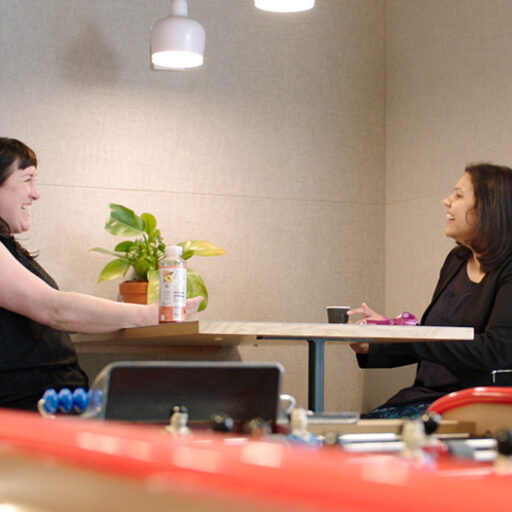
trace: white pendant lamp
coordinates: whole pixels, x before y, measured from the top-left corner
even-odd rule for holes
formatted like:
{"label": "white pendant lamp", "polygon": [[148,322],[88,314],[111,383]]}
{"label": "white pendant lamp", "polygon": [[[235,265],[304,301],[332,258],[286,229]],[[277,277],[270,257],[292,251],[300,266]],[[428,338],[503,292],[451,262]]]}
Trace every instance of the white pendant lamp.
{"label": "white pendant lamp", "polygon": [[203,62],[203,58],[205,42],[205,31],[202,25],[188,17],[188,5],[186,0],[172,0],[171,15],[154,23],[151,32],[151,60],[154,70],[179,70],[201,66]]}
{"label": "white pendant lamp", "polygon": [[255,6],[260,9],[273,12],[298,12],[308,10],[314,7],[315,0],[255,0]]}

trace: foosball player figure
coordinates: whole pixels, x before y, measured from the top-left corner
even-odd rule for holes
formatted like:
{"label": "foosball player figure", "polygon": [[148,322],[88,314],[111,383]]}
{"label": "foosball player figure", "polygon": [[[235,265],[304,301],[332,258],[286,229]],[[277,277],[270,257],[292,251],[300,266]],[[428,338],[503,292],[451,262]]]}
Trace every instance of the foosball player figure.
{"label": "foosball player figure", "polygon": [[423,450],[434,456],[446,455],[449,451],[447,445],[434,436],[435,433],[438,429],[441,421],[441,417],[438,413],[432,412],[424,413],[420,418],[423,424],[425,436],[423,446]]}
{"label": "foosball player figure", "polygon": [[327,447],[335,447],[340,445],[339,439],[339,435],[335,432],[330,431],[324,434],[323,446]]}
{"label": "foosball player figure", "polygon": [[245,423],[243,429],[245,434],[246,434],[252,439],[261,439],[268,436],[272,435],[272,430],[269,422],[261,418],[255,418]]}
{"label": "foosball player figure", "polygon": [[305,445],[313,447],[321,446],[321,442],[317,436],[307,430],[308,422],[308,410],[301,408],[295,408],[291,413],[290,417],[291,427],[291,433],[286,436],[289,442]]}
{"label": "foosball player figure", "polygon": [[420,419],[416,420],[412,420],[406,419],[402,425],[401,430],[401,436],[404,446],[401,455],[415,464],[423,466],[429,466],[433,464],[434,460],[431,455],[424,450],[426,443],[426,437],[424,424]]}
{"label": "foosball player figure", "polygon": [[512,431],[503,429],[498,432],[496,436],[496,442],[497,456],[494,465],[495,474],[503,475],[512,474]]}
{"label": "foosball player figure", "polygon": [[191,430],[187,427],[188,417],[188,409],[184,406],[179,406],[177,405],[172,408],[171,412],[170,421],[169,425],[164,428],[165,432],[169,433],[175,436],[191,436],[192,434]]}
{"label": "foosball player figure", "polygon": [[216,413],[211,416],[211,421],[210,423],[212,431],[217,432],[224,433],[228,433],[233,432],[234,427],[234,423],[233,418],[225,414]]}

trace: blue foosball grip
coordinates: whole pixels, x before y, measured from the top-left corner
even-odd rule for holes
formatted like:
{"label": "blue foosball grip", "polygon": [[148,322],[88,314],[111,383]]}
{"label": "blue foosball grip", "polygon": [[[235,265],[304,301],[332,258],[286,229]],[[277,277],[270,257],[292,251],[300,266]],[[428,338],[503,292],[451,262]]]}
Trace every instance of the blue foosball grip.
{"label": "blue foosball grip", "polygon": [[42,397],[42,405],[45,411],[50,414],[53,414],[57,412],[59,405],[59,400],[58,395],[55,389],[47,389],[44,393]]}
{"label": "blue foosball grip", "polygon": [[89,390],[89,406],[95,409],[99,409],[102,407],[103,397],[103,391],[99,389],[91,389],[93,390]]}
{"label": "blue foosball grip", "polygon": [[103,398],[103,391],[96,389],[87,391],[83,388],[77,388],[72,392],[67,388],[63,388],[58,392],[54,389],[50,388],[45,391],[42,397],[38,402],[37,407],[41,415],[48,417],[55,417],[56,413],[67,414],[81,414],[89,408],[101,409]]}
{"label": "blue foosball grip", "polygon": [[58,392],[59,406],[59,411],[63,413],[68,413],[72,410],[73,406],[73,395],[71,391],[67,388],[63,388]]}
{"label": "blue foosball grip", "polygon": [[82,388],[76,388],[72,394],[73,404],[73,410],[78,413],[82,413],[87,407],[89,402],[89,394]]}

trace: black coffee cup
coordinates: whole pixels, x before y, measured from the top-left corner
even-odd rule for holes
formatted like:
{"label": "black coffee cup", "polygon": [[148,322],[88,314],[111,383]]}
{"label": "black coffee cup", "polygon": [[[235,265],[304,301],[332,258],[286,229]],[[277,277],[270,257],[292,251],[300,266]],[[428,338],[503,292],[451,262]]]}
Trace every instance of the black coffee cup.
{"label": "black coffee cup", "polygon": [[328,321],[330,323],[348,323],[348,316],[347,314],[351,307],[345,306],[327,306],[326,309],[327,309]]}

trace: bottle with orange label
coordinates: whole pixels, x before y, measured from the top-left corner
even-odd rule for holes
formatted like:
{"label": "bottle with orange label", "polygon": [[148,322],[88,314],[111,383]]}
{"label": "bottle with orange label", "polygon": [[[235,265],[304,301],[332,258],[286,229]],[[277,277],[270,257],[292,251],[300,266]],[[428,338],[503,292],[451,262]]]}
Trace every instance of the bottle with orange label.
{"label": "bottle with orange label", "polygon": [[162,323],[186,321],[187,272],[185,262],[182,257],[182,246],[170,246],[166,248],[166,255],[159,265],[159,322]]}

